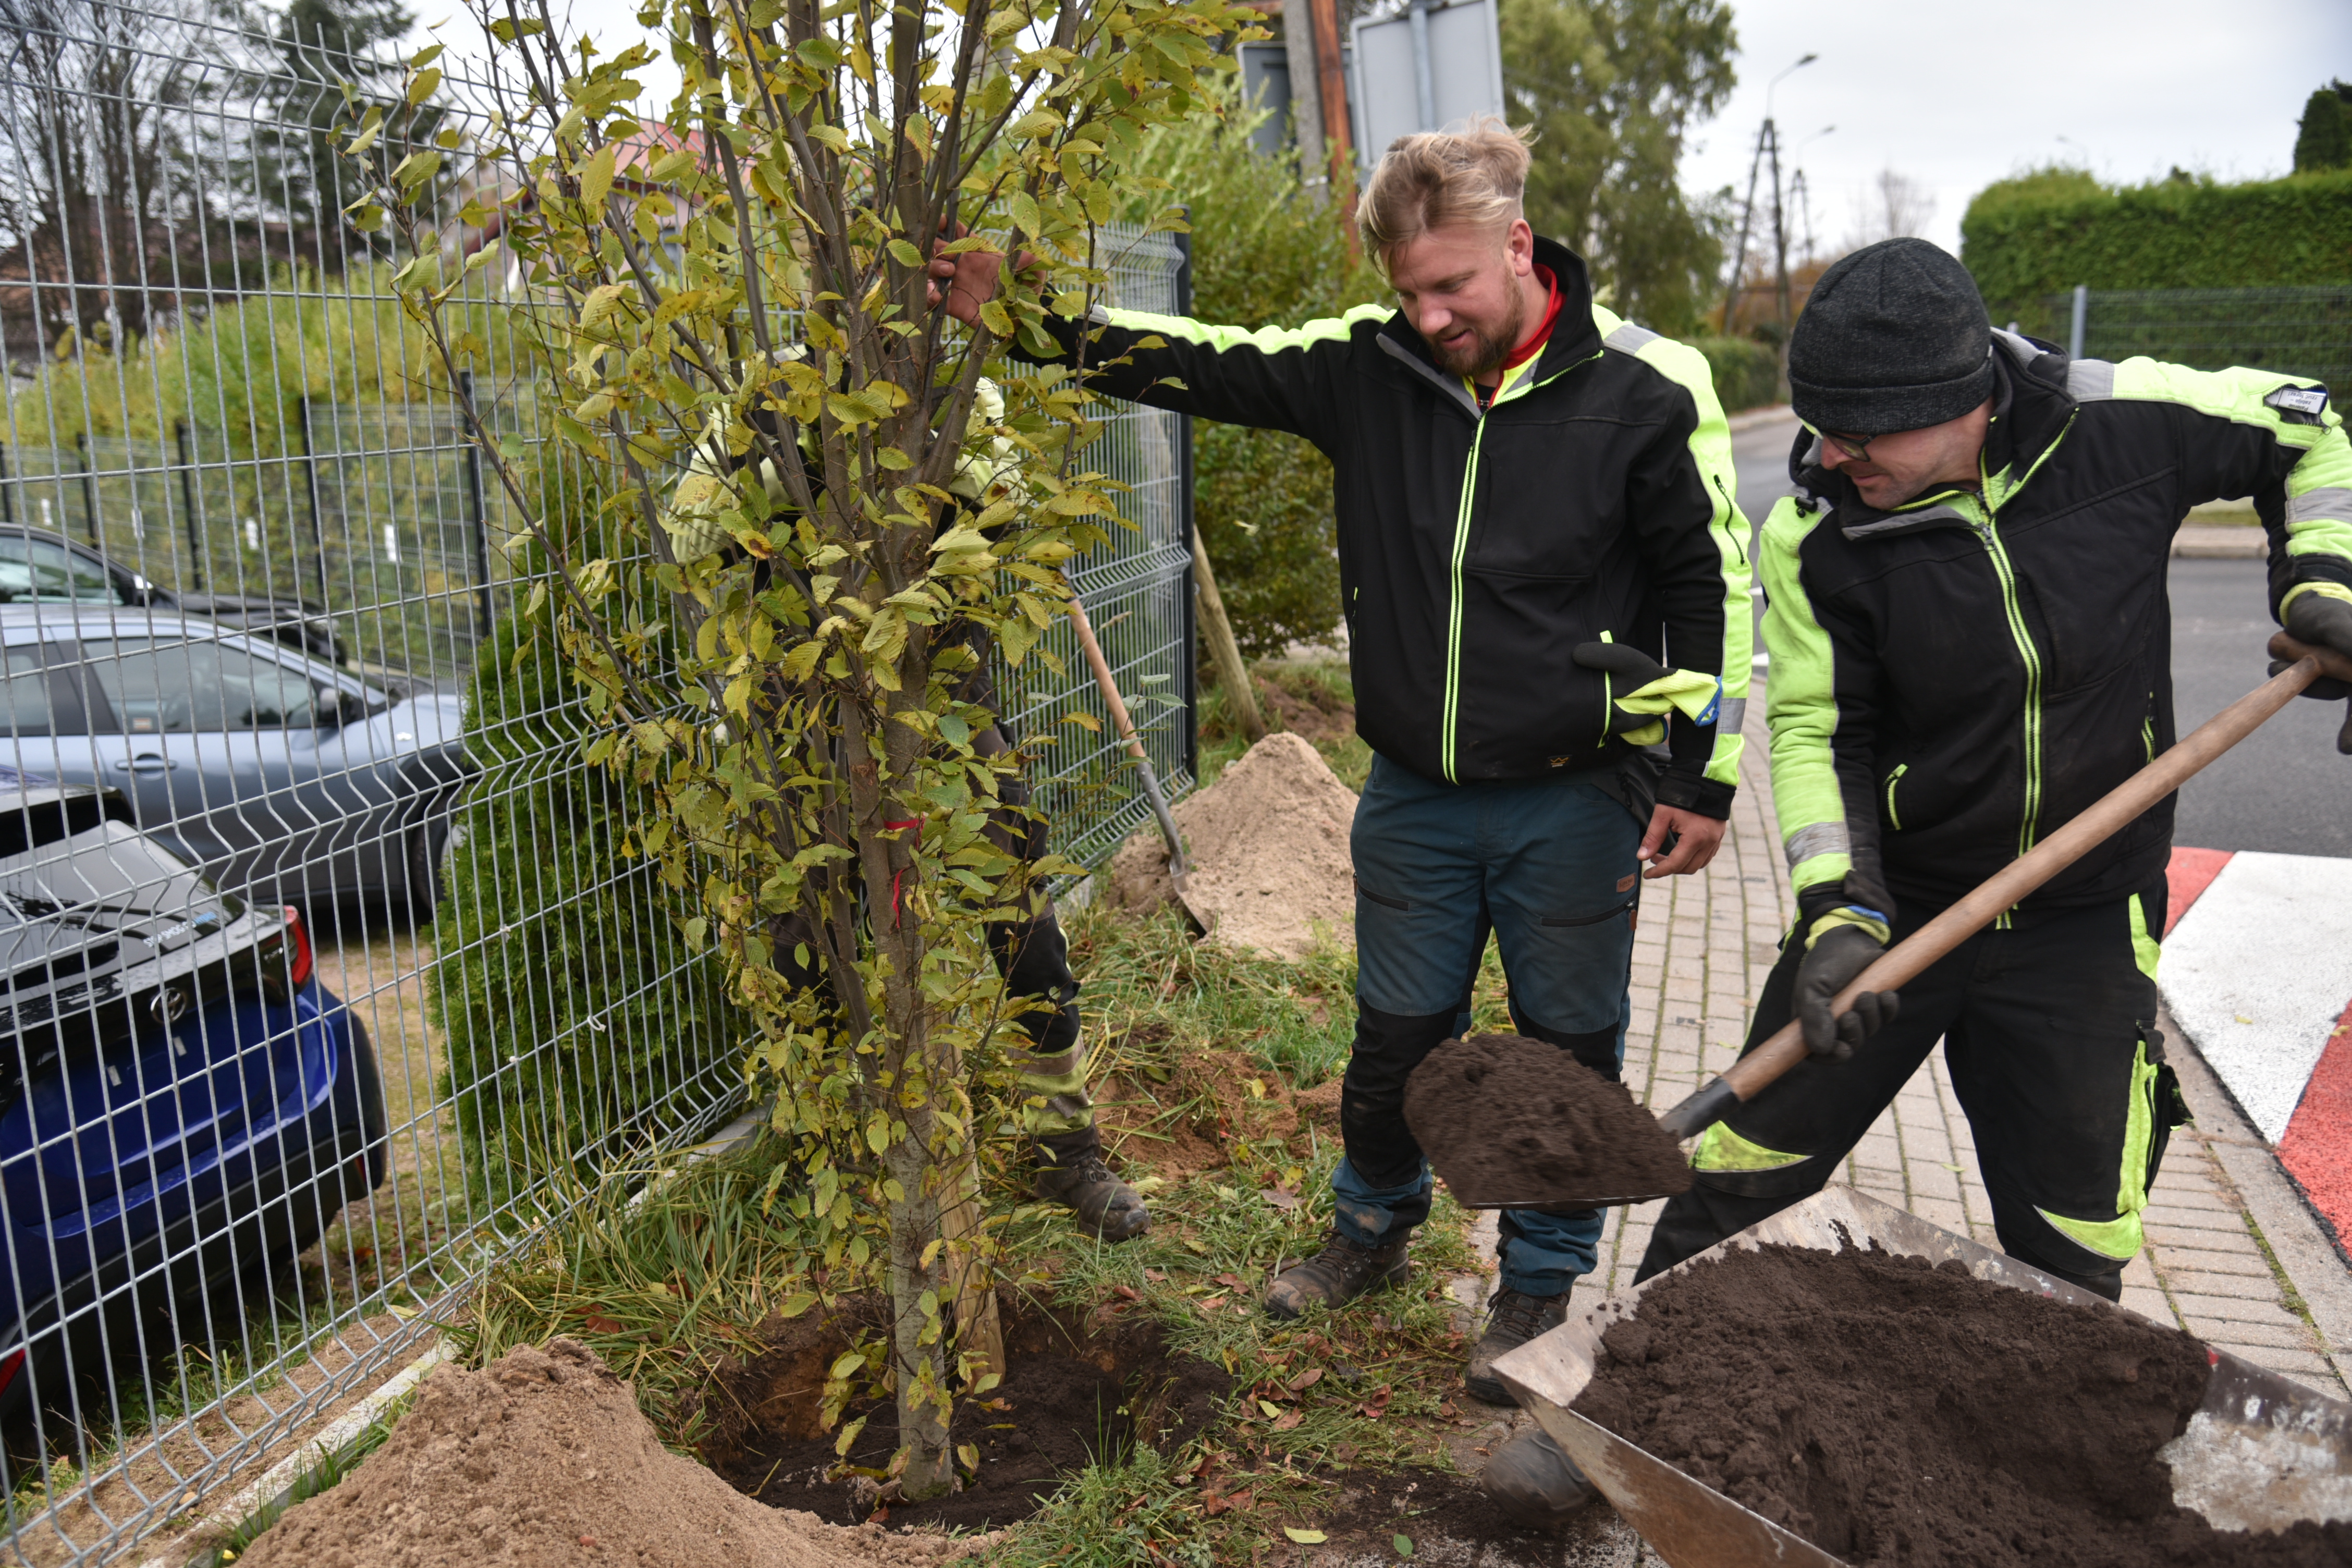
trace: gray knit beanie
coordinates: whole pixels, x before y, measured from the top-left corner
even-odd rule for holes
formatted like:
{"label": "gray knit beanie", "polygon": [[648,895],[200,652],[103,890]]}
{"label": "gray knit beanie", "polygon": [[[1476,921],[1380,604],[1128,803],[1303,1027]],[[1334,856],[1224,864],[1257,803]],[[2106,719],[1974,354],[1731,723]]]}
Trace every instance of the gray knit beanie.
{"label": "gray knit beanie", "polygon": [[1990,396],[1993,384],[1989,319],[1978,288],[1962,264],[1934,243],[1901,237],[1873,245],[1841,258],[1816,283],[1789,338],[1789,374],[1794,413],[1813,428],[1853,436],[1885,434],[1941,424],[1969,412]]}

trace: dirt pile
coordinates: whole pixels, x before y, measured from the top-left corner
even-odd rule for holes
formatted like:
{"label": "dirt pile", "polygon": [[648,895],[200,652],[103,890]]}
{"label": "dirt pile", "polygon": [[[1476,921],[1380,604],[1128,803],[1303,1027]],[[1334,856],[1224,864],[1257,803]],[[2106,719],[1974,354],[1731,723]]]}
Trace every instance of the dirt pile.
{"label": "dirt pile", "polygon": [[1407,1081],[1403,1109],[1406,1123],[1456,1199],[1465,1205],[1594,1200],[1679,1194],[1691,1185],[1691,1173],[1675,1142],[1624,1088],[1581,1065],[1562,1048],[1518,1035],[1486,1035],[1445,1042],[1423,1061]]}
{"label": "dirt pile", "polygon": [[2300,1525],[2286,1533],[2221,1533],[2172,1503],[2170,1472],[2157,1452],[2182,1431],[2203,1397],[2210,1367],[2204,1346],[2188,1334],[2116,1312],[2065,1303],[1971,1278],[1962,1264],[1885,1254],[1769,1246],[1700,1263],[1646,1289],[1633,1316],[1607,1330],[1597,1372],[1576,1410],[1850,1563],[1894,1568],[2014,1568],[2060,1563],[2077,1568],[2221,1568],[2226,1564],[2339,1564],[2352,1560],[2352,1527]]}
{"label": "dirt pile", "polygon": [[[1308,742],[1293,733],[1270,733],[1223,772],[1215,784],[1177,804],[1172,812],[1191,856],[1190,897],[1194,908],[1213,923],[1213,939],[1238,948],[1294,961],[1309,955],[1321,937],[1352,946],[1355,901],[1349,839],[1357,801]],[[1109,895],[1115,907],[1146,914],[1172,900],[1163,841],[1152,831],[1129,839],[1111,862]]]}
{"label": "dirt pile", "polygon": [[572,1568],[601,1563],[622,1568],[826,1568],[838,1564],[912,1568],[963,1555],[985,1542],[831,1526],[808,1514],[774,1510],[742,1496],[704,1468],[663,1449],[626,1384],[578,1342],[559,1338],[545,1351],[520,1348],[478,1372],[446,1365],[434,1373],[385,1444],[339,1486],[293,1508],[239,1559],[241,1568]]}

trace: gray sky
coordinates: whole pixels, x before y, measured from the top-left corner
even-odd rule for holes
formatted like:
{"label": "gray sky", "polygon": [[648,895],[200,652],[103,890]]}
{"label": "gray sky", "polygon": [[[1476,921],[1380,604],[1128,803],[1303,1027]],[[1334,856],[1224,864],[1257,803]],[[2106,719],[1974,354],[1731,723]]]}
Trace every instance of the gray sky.
{"label": "gray sky", "polygon": [[2084,165],[2107,182],[2140,182],[2179,166],[2236,181],[2288,173],[2297,119],[2307,95],[2332,77],[2352,78],[2352,4],[2336,0],[1734,0],[1740,84],[1721,116],[1696,134],[1684,163],[1685,185],[1696,192],[1731,184],[1743,195],[1769,79],[1809,51],[1821,58],[1780,82],[1771,107],[1813,190],[1813,228],[1822,248],[1834,251],[1856,224],[1856,207],[1881,170],[1891,167],[1920,183],[1937,200],[1924,237],[1958,251],[1959,217],[1974,191],[2018,169],[2059,159]]}
{"label": "gray sky", "polygon": [[[2060,159],[2084,164],[2111,183],[2159,177],[2175,165],[2237,181],[2287,172],[2297,120],[2307,94],[2335,75],[2352,79],[2352,0],[1734,0],[1740,83],[1722,115],[1695,133],[1683,169],[1687,188],[1744,191],[1768,80],[1807,51],[1821,58],[1785,78],[1772,98],[1784,141],[1811,184],[1814,236],[1832,253],[1858,226],[1857,208],[1882,170],[1891,168],[1918,183],[1936,202],[1924,236],[1958,251],[1959,217],[1975,190],[2020,168]],[[572,18],[614,49],[641,37],[632,0],[567,0]],[[450,0],[419,8],[427,22],[449,16],[438,34],[455,55],[481,58],[478,28]],[[676,72],[665,60],[644,74],[649,88],[675,89]],[[1792,250],[1801,240],[1801,222],[1792,215]]]}

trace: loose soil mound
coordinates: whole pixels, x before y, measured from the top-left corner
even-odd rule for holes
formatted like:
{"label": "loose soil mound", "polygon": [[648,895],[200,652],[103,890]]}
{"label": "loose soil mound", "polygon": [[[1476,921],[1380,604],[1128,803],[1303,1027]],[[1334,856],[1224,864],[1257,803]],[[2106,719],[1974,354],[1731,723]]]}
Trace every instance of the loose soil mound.
{"label": "loose soil mound", "polygon": [[877,1515],[874,1482],[850,1470],[886,1467],[898,1444],[893,1406],[887,1404],[851,1410],[866,1420],[845,1461],[814,1421],[826,1363],[840,1346],[803,1332],[730,1382],[730,1394],[754,1416],[705,1447],[718,1475],[758,1501],[844,1524],[885,1519],[892,1525],[1000,1526],[1027,1517],[1068,1478],[1088,1464],[1143,1443],[1171,1454],[1208,1425],[1233,1383],[1228,1373],[1203,1361],[1170,1352],[1160,1327],[1104,1307],[1086,1315],[1053,1311],[1002,1297],[1008,1370],[987,1401],[960,1400],[951,1431],[956,1442],[978,1447],[981,1468],[961,1491],[933,1503],[893,1506]]}
{"label": "loose soil mound", "polygon": [[[1299,960],[1312,953],[1320,937],[1351,946],[1354,895],[1349,841],[1357,797],[1339,782],[1310,743],[1297,734],[1271,733],[1224,771],[1215,784],[1176,805],[1172,812],[1191,856],[1190,900],[1213,924],[1213,940],[1278,958]],[[1164,844],[1155,831],[1134,837],[1114,857],[1109,893],[1115,907],[1146,914],[1173,900]]]}
{"label": "loose soil mound", "polygon": [[2190,1335],[2113,1310],[2066,1304],[1972,1278],[1961,1264],[1885,1254],[1769,1246],[1709,1260],[1653,1284],[1632,1316],[1605,1331],[1601,1362],[1576,1410],[1850,1563],[1912,1568],[2008,1568],[2065,1563],[2076,1568],[2220,1568],[2225,1564],[2339,1564],[2352,1560],[2352,1527],[2300,1525],[2287,1533],[2220,1533],[2172,1503],[2169,1469],[2157,1456],[2201,1403],[2210,1370],[2206,1349]]}
{"label": "loose soil mound", "polygon": [[1691,1173],[1675,1142],[1622,1085],[1600,1076],[1555,1046],[1517,1035],[1485,1035],[1443,1043],[1412,1073],[1402,1108],[1408,1126],[1456,1199],[1466,1205],[1591,1201],[1680,1194],[1691,1185]]}
{"label": "loose soil mound", "polygon": [[578,1342],[560,1338],[544,1350],[520,1348],[478,1372],[446,1366],[435,1372],[385,1444],[341,1485],[295,1507],[239,1559],[241,1568],[574,1568],[585,1563],[637,1568],[827,1568],[834,1564],[911,1565],[937,1563],[982,1543],[831,1526],[804,1513],[777,1512],[741,1496],[708,1470],[663,1448],[627,1385]]}

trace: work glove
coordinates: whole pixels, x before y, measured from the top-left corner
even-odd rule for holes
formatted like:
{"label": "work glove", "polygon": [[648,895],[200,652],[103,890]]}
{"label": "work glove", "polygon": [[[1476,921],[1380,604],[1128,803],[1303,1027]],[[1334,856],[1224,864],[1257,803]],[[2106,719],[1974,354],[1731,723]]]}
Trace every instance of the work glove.
{"label": "work glove", "polygon": [[1607,640],[1580,644],[1570,655],[1577,665],[1609,674],[1612,702],[1611,731],[1636,747],[1657,744],[1666,738],[1665,714],[1678,710],[1700,724],[1714,721],[1722,689],[1719,678],[1707,673],[1667,668],[1638,648]]}
{"label": "work glove", "polygon": [[[2331,584],[2310,585],[2294,593],[2285,611],[2284,628],[2288,635],[2310,647],[2331,649],[2352,658],[2352,597],[2336,596],[2339,593],[2352,593]],[[2331,700],[2352,698],[2352,684],[2323,675],[2304,689],[2305,697]],[[2337,737],[2338,752],[2352,756],[2352,706],[2347,706],[2346,721]],[[2287,661],[2273,661],[2269,669],[2273,676],[2287,668]]]}
{"label": "work glove", "polygon": [[1795,990],[1795,1008],[1811,1054],[1845,1061],[1862,1041],[1894,1020],[1899,1010],[1899,996],[1894,992],[1864,993],[1855,998],[1851,1011],[1839,1017],[1832,1016],[1832,998],[1885,952],[1888,932],[1885,921],[1874,911],[1850,907],[1831,911],[1813,922],[1807,937],[1807,950],[1799,968]]}

